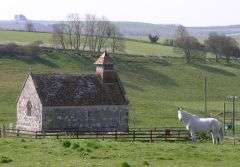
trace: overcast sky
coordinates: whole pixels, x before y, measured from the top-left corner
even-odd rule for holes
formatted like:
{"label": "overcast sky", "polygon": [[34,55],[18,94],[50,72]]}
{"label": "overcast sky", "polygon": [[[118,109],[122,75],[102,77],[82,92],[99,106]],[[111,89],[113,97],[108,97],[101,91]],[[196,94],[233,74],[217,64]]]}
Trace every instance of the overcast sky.
{"label": "overcast sky", "polygon": [[95,14],[99,16],[105,15],[109,20],[118,21],[129,21],[144,22],[160,24],[182,24],[186,26],[190,26],[229,25],[240,24],[240,0],[1,0],[0,7],[0,20],[11,20],[15,14],[24,14],[28,18],[34,20],[64,20],[69,13],[79,13],[83,16],[88,13]]}

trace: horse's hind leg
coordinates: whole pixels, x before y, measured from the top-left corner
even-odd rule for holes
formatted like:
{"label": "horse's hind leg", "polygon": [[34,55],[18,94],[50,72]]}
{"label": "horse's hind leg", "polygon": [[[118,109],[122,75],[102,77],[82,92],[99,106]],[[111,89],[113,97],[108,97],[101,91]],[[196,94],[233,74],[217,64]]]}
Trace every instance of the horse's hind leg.
{"label": "horse's hind leg", "polygon": [[211,132],[212,137],[212,141],[214,145],[215,143],[215,134],[214,136],[213,132]]}

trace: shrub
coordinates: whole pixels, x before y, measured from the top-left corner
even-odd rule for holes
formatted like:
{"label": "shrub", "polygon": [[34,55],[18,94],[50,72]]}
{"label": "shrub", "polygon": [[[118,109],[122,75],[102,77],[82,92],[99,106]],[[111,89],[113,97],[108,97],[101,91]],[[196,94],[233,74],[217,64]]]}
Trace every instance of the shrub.
{"label": "shrub", "polygon": [[76,149],[79,148],[79,144],[77,143],[73,143],[72,148],[72,149]]}
{"label": "shrub", "polygon": [[127,162],[123,162],[121,165],[121,167],[131,167]]}
{"label": "shrub", "polygon": [[26,142],[26,140],[25,139],[21,139],[21,142]]}
{"label": "shrub", "polygon": [[7,163],[12,162],[12,159],[9,158],[5,156],[1,156],[0,161],[2,163]]}
{"label": "shrub", "polygon": [[68,148],[71,146],[71,142],[67,140],[68,141],[64,141],[63,143],[63,147]]}
{"label": "shrub", "polygon": [[6,55],[7,56],[17,57],[22,58],[20,57],[29,58],[34,58],[38,56],[40,51],[40,49],[39,42],[38,42],[27,45],[18,45],[14,43],[10,43],[5,45],[0,45],[0,55],[2,56]]}
{"label": "shrub", "polygon": [[149,166],[149,164],[146,160],[145,162],[144,160],[143,165]]}
{"label": "shrub", "polygon": [[101,147],[101,145],[96,142],[92,141],[87,143],[87,147],[95,149],[97,149]]}
{"label": "shrub", "polygon": [[158,39],[159,41],[159,36],[157,35],[155,35],[149,34],[149,39],[151,43],[157,43]]}
{"label": "shrub", "polygon": [[88,152],[88,153],[92,152],[92,150],[88,148],[87,147],[86,152]]}
{"label": "shrub", "polygon": [[81,146],[78,150],[78,151],[83,152],[85,149],[82,147]]}

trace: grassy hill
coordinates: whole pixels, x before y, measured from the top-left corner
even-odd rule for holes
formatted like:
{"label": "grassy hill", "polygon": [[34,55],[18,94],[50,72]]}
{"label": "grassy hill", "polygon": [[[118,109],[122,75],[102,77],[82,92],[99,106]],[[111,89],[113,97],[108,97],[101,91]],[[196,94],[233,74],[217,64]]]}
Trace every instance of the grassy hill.
{"label": "grassy hill", "polygon": [[[204,64],[186,64],[183,58],[169,57],[162,58],[157,56],[150,56],[128,55],[114,55],[114,63],[126,88],[130,102],[131,112],[131,127],[135,126],[140,127],[175,126],[180,125],[176,118],[176,110],[177,106],[183,106],[189,111],[202,114],[203,106],[203,77],[207,75],[208,81],[208,100],[209,112],[217,113],[223,110],[223,102],[227,95],[238,95],[240,91],[238,87],[240,78],[240,65],[236,64],[230,66],[223,63],[217,64],[211,61]],[[21,86],[28,71],[28,66],[32,65],[34,73],[46,73],[50,72],[59,73],[94,73],[95,67],[93,64],[94,60],[86,56],[78,57],[71,56],[58,52],[44,53],[37,59],[28,61],[7,57],[1,56],[0,63],[0,119],[1,123],[6,122],[14,122],[16,113],[15,109],[17,96],[19,95]]]}
{"label": "grassy hill", "polygon": [[[130,127],[146,127],[181,126],[176,115],[176,108],[181,105],[188,111],[201,115],[207,115],[210,113],[220,113],[223,109],[223,103],[227,95],[240,95],[239,85],[240,79],[240,63],[225,64],[224,62],[216,63],[210,59],[205,63],[198,63],[186,64],[182,56],[174,53],[171,47],[167,47],[141,42],[126,41],[127,48],[125,54],[117,55],[113,56],[114,63],[127,92],[130,102]],[[21,166],[19,167],[44,166],[96,166],[121,167],[122,163],[126,162],[133,167],[151,166],[156,167],[161,166],[172,167],[177,166],[187,167],[196,166],[196,167],[205,166],[234,167],[239,165],[239,153],[240,145],[233,146],[230,141],[226,141],[224,145],[214,146],[210,142],[205,142],[193,145],[188,142],[177,142],[171,143],[167,142],[155,143],[126,142],[104,141],[70,140],[71,146],[68,148],[62,147],[65,140],[47,139],[0,139],[0,166],[8,167]],[[16,99],[20,92],[22,84],[27,74],[29,65],[32,65],[33,73],[72,73],[76,74],[89,73],[94,73],[96,67],[93,65],[94,59],[88,56],[73,56],[59,52],[44,52],[37,58],[33,60],[27,60],[16,58],[9,56],[0,55],[0,124],[14,123],[16,119]],[[0,42],[17,42],[26,43],[41,39],[45,44],[49,44],[49,34],[43,33],[0,32]],[[203,77],[207,75],[208,85],[208,113],[203,112]],[[1,163],[3,157],[7,157],[13,161],[6,164]],[[237,111],[239,111],[239,105],[237,105]]]}

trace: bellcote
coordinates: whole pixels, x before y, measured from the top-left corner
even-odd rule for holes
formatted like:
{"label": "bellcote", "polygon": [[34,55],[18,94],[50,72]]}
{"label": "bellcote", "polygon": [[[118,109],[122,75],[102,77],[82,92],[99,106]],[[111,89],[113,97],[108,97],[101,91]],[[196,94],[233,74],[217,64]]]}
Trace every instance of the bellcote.
{"label": "bellcote", "polygon": [[96,75],[105,83],[117,82],[117,74],[114,68],[114,65],[111,58],[107,52],[105,51],[96,61],[94,64],[96,65]]}

